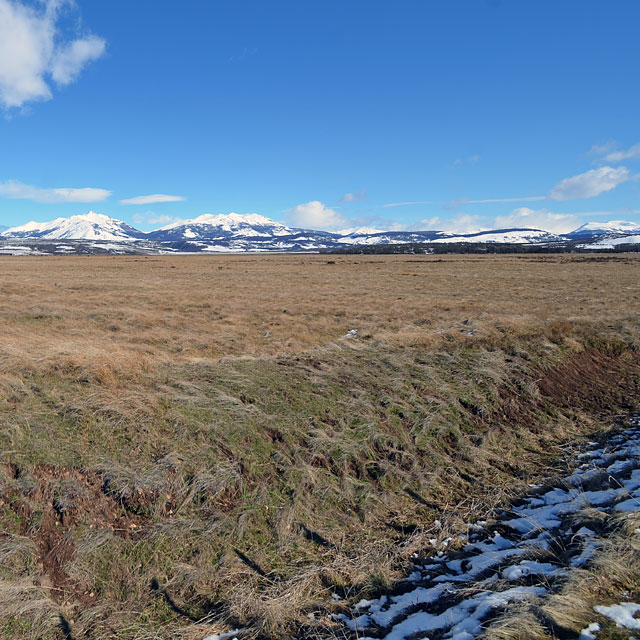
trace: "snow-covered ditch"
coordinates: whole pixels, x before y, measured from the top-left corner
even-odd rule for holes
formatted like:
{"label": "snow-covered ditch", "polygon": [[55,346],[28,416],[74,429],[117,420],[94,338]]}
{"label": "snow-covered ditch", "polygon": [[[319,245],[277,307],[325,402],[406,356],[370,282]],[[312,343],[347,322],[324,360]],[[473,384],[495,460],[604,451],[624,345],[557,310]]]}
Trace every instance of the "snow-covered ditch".
{"label": "snow-covered ditch", "polygon": [[[579,457],[579,467],[570,475],[548,485],[532,488],[532,492],[501,514],[490,526],[483,522],[470,525],[470,534],[460,551],[441,552],[423,562],[416,556],[412,574],[391,594],[357,603],[349,614],[337,614],[332,618],[345,626],[346,636],[398,640],[418,638],[468,640],[478,637],[492,617],[507,610],[511,604],[545,596],[559,589],[574,568],[586,566],[598,551],[607,532],[600,526],[585,526],[589,520],[587,510],[594,507],[611,515],[621,512],[640,511],[640,417],[632,419],[633,428],[612,437],[604,444],[590,443]],[[640,625],[632,616],[640,607],[631,602],[612,607],[602,607],[600,613],[629,625],[629,619]],[[599,626],[595,623],[583,631],[585,638],[596,637]]]}

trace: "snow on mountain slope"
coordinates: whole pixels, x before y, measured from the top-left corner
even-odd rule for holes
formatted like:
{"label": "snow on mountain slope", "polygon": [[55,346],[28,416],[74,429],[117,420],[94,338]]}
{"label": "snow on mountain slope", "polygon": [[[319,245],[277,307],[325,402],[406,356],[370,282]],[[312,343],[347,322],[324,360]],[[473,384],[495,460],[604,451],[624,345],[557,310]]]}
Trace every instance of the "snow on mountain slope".
{"label": "snow on mountain slope", "polygon": [[623,235],[621,236],[606,236],[596,240],[596,241],[579,245],[579,248],[596,250],[599,249],[609,249],[620,245],[629,244],[640,244],[640,235]]}
{"label": "snow on mountain slope", "polygon": [[471,234],[452,235],[434,240],[432,242],[441,243],[503,243],[530,244],[556,242],[562,241],[562,237],[540,229],[522,228],[524,229],[509,229],[489,230]]}
{"label": "snow on mountain slope", "polygon": [[452,234],[440,231],[390,231],[386,232],[378,232],[371,234],[360,234],[356,233],[343,236],[335,235],[336,241],[342,245],[371,245],[394,244],[422,243],[431,242],[448,237]]}
{"label": "snow on mountain slope", "polygon": [[241,237],[245,238],[256,237],[269,238],[290,235],[295,231],[280,223],[258,214],[231,214],[205,214],[190,220],[173,223],[148,234],[149,238],[159,241],[169,241],[190,240],[207,241]]}
{"label": "snow on mountain slope", "polygon": [[91,211],[86,214],[57,219],[46,223],[30,222],[24,225],[10,228],[0,233],[0,237],[7,238],[69,239],[102,240],[129,241],[146,237],[146,235],[123,222]]}
{"label": "snow on mountain slope", "polygon": [[344,236],[357,236],[370,235],[384,233],[384,230],[376,229],[371,227],[361,226],[341,230],[336,232],[337,235]]}
{"label": "snow on mountain slope", "polygon": [[[570,240],[585,242],[585,248],[603,248],[636,242],[640,235],[640,225],[624,221],[594,222],[583,225],[569,234],[560,236],[540,229],[518,228],[486,230],[476,233],[457,234],[441,231],[383,231],[374,228],[360,227],[334,232],[292,228],[259,214],[205,214],[190,220],[177,222],[148,233],[141,232],[122,221],[90,211],[86,214],[57,219],[46,223],[34,222],[0,231],[0,242],[69,240],[67,241],[131,243],[133,248],[145,243],[145,252],[224,252],[315,251],[349,246],[422,243],[488,243],[549,244],[566,243]],[[75,250],[84,252],[84,246]],[[128,249],[119,247],[118,251]]]}
{"label": "snow on mountain slope", "polygon": [[509,229],[489,230],[471,234],[456,234],[440,231],[384,232],[379,232],[375,234],[352,234],[338,238],[337,242],[341,244],[360,245],[391,244],[422,243],[428,242],[439,243],[508,243],[527,244],[557,242],[562,241],[562,237],[540,229],[519,228],[521,229]]}
{"label": "snow on mountain slope", "polygon": [[574,239],[581,239],[594,238],[605,234],[616,233],[629,233],[640,232],[640,224],[628,221],[609,221],[607,222],[589,222],[579,227],[565,236]]}

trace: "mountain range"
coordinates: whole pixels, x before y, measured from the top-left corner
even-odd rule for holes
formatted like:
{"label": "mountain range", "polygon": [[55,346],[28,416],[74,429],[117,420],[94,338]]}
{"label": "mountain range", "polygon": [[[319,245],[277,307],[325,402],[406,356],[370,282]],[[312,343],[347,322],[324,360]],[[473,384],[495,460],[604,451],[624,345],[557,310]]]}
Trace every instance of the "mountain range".
{"label": "mountain range", "polygon": [[78,242],[85,248],[92,246],[98,250],[123,253],[140,251],[151,252],[179,252],[310,251],[337,249],[350,246],[419,243],[509,243],[553,246],[569,243],[584,243],[585,247],[610,247],[618,244],[640,242],[640,225],[627,221],[593,222],[585,224],[569,233],[560,235],[533,228],[512,228],[487,230],[475,233],[459,234],[435,230],[415,231],[385,231],[373,228],[361,227],[335,232],[293,228],[258,214],[205,214],[190,220],[176,222],[149,232],[142,232],[122,221],[91,211],[86,214],[57,219],[46,223],[32,222],[0,231],[0,253],[10,253],[6,244],[18,242],[21,247],[54,242],[55,252],[64,253],[77,251]]}

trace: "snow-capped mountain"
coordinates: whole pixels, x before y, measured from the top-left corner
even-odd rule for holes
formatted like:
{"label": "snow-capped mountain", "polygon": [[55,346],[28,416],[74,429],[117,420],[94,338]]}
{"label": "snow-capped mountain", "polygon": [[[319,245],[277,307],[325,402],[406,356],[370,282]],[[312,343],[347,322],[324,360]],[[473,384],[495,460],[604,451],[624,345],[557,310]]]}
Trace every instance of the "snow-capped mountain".
{"label": "snow-capped mountain", "polygon": [[314,251],[373,245],[490,243],[501,244],[523,244],[567,248],[612,248],[622,244],[637,243],[640,236],[640,225],[631,222],[619,221],[588,223],[565,235],[557,235],[540,229],[526,228],[495,229],[463,234],[433,230],[419,231],[385,231],[374,228],[360,227],[332,232],[293,228],[258,214],[205,214],[193,219],[174,223],[148,233],[142,232],[122,221],[91,211],[86,214],[57,219],[46,223],[34,222],[0,231],[0,254],[12,243],[21,242],[29,246],[29,251],[41,251],[45,253],[124,253],[193,252],[198,253],[233,252]]}
{"label": "snow-capped mountain", "polygon": [[448,234],[446,237],[435,239],[432,242],[441,243],[498,243],[521,244],[542,244],[562,242],[564,237],[543,230],[531,228],[512,228],[510,229],[487,230],[471,234],[458,234],[460,235]]}
{"label": "snow-capped mountain", "polygon": [[242,214],[231,213],[218,215],[206,214],[190,220],[174,223],[147,234],[148,238],[158,241],[209,241],[226,240],[232,238],[255,238],[259,237],[268,238],[291,235],[293,230],[280,223],[258,214]]}
{"label": "snow-capped mountain", "polygon": [[349,228],[335,232],[337,235],[346,236],[358,236],[376,234],[380,233],[384,233],[384,230],[377,229],[370,227],[362,226],[357,227]]}
{"label": "snow-capped mountain", "polygon": [[377,231],[374,233],[369,233],[356,231],[345,235],[339,233],[333,234],[337,242],[342,245],[367,245],[400,244],[432,242],[436,239],[450,235],[441,231]]}
{"label": "snow-capped mountain", "polygon": [[592,242],[586,243],[578,246],[583,249],[589,249],[593,250],[602,249],[614,249],[622,245],[636,245],[640,244],[640,234],[631,234],[621,235],[614,234],[610,235],[605,235]]}
{"label": "snow-capped mountain", "polygon": [[640,225],[636,223],[627,221],[611,221],[607,222],[589,222],[565,235],[571,239],[582,240],[599,237],[608,234],[623,234],[636,233],[640,232]]}
{"label": "snow-capped mountain", "polygon": [[156,242],[169,243],[178,250],[192,252],[230,252],[253,251],[306,251],[330,248],[335,246],[335,235],[327,232],[292,228],[259,214],[243,214],[232,213],[216,215],[205,214],[194,219],[171,224],[147,234],[147,238]]}
{"label": "snow-capped mountain", "polygon": [[24,225],[10,228],[0,233],[0,237],[5,238],[72,239],[93,240],[128,241],[147,237],[144,233],[139,231],[122,221],[91,211],[86,214],[57,219],[46,223],[30,222]]}
{"label": "snow-capped mountain", "polygon": [[337,238],[337,243],[352,245],[362,245],[422,243],[512,243],[520,244],[551,243],[562,242],[562,237],[543,230],[530,228],[520,228],[518,229],[508,229],[490,230],[467,234],[457,234],[441,231],[406,231],[366,233],[353,233]]}

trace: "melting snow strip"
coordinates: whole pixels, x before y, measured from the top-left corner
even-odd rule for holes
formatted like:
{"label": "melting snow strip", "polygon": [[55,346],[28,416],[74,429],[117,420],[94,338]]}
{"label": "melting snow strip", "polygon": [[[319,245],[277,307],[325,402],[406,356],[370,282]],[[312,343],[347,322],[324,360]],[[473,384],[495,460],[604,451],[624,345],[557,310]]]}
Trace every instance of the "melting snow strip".
{"label": "melting snow strip", "polygon": [[[405,592],[362,601],[355,605],[350,615],[341,614],[333,615],[354,637],[393,640],[434,637],[457,640],[471,640],[479,635],[489,618],[507,609],[511,603],[539,597],[557,589],[566,579],[572,568],[587,565],[603,541],[593,529],[579,524],[581,512],[594,507],[609,514],[640,510],[640,420],[634,415],[630,420],[634,428],[609,438],[605,444],[589,443],[589,448],[579,456],[580,467],[551,487],[536,486],[530,495],[522,499],[489,529],[484,521],[470,526],[471,539],[460,551],[440,554],[421,565],[416,563],[413,573],[397,587]],[[597,611],[632,629],[640,629],[640,621],[633,618],[640,605],[628,603],[609,607],[595,607]],[[593,623],[581,632],[581,640],[595,638],[600,625]]]}
{"label": "melting snow strip", "polygon": [[640,629],[640,620],[633,617],[640,611],[640,604],[632,603],[622,603],[609,606],[595,606],[594,610],[604,616],[614,621],[619,628],[638,630]]}

